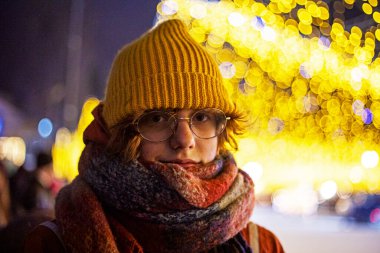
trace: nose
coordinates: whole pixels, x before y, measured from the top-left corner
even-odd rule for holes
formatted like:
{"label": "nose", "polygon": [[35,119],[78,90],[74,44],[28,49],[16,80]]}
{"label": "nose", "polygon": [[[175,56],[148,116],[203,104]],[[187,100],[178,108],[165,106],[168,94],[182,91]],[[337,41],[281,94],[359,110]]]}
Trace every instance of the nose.
{"label": "nose", "polygon": [[194,135],[190,127],[188,119],[183,118],[181,119],[182,118],[178,119],[177,125],[175,129],[175,132],[170,139],[170,144],[172,148],[176,150],[179,149],[190,149],[194,148],[195,144],[195,140]]}

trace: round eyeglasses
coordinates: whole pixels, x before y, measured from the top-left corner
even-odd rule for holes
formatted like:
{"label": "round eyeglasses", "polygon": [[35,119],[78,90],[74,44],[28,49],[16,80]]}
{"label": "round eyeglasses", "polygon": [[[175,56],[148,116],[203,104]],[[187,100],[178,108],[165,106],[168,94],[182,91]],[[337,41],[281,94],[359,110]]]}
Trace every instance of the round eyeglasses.
{"label": "round eyeglasses", "polygon": [[169,139],[176,131],[179,119],[189,121],[189,126],[194,135],[201,139],[208,139],[213,138],[219,135],[223,132],[230,117],[226,117],[223,111],[213,108],[206,108],[208,109],[197,110],[192,113],[190,117],[178,117],[176,113],[165,111],[151,111],[143,114],[133,123],[142,138],[152,142],[160,142]]}

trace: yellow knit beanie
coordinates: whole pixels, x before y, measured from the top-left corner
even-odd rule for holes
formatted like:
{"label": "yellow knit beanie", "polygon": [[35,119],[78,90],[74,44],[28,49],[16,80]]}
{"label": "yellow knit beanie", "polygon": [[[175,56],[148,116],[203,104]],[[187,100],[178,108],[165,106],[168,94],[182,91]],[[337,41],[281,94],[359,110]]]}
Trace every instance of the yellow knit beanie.
{"label": "yellow knit beanie", "polygon": [[223,85],[222,77],[215,61],[189,34],[185,25],[180,20],[170,20],[162,23],[135,41],[120,50],[114,60],[109,77],[104,102],[103,117],[108,127],[112,127],[122,119],[137,112],[151,109],[178,108],[182,109],[217,108],[232,116],[237,114],[236,107],[230,99]]}

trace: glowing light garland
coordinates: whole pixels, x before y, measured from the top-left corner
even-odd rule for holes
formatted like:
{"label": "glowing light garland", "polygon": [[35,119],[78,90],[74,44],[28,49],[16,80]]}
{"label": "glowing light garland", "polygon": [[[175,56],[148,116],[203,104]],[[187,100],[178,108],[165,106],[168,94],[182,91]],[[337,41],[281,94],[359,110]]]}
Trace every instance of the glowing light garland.
{"label": "glowing light garland", "polygon": [[[167,0],[159,3],[157,7],[157,20],[180,19],[186,23],[193,38],[207,49],[217,62],[224,78],[226,86],[234,100],[247,111],[253,122],[248,136],[240,141],[241,150],[236,155],[242,166],[251,162],[258,162],[263,168],[262,178],[256,182],[257,188],[266,192],[306,182],[316,189],[329,180],[336,182],[339,191],[362,191],[375,192],[380,191],[380,169],[378,164],[366,170],[367,163],[362,161],[361,155],[368,150],[379,153],[380,131],[380,59],[375,54],[377,41],[380,41],[380,15],[376,0],[363,2],[362,9],[365,14],[372,16],[373,24],[367,32],[354,25],[350,30],[345,30],[344,13],[356,4],[354,0],[337,1],[333,3],[333,18],[326,2],[320,1],[294,0],[274,0],[266,4],[250,0],[216,1]],[[351,175],[357,175],[360,169],[360,179]]]}
{"label": "glowing light garland", "polygon": [[55,142],[52,149],[52,153],[53,159],[54,169],[58,177],[67,179],[69,181],[73,180],[78,173],[78,164],[80,156],[85,146],[83,142],[83,133],[87,126],[91,123],[94,118],[91,113],[94,108],[99,104],[99,100],[95,98],[89,98],[84,104],[82,110],[77,129],[72,132],[66,128],[61,128],[57,130]]}

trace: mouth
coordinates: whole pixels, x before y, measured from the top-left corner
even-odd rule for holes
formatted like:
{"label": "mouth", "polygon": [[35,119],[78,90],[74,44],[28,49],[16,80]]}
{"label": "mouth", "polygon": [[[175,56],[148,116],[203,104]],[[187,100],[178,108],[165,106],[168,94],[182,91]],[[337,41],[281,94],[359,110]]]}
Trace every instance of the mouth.
{"label": "mouth", "polygon": [[163,163],[167,163],[176,164],[182,167],[186,168],[193,167],[199,164],[200,163],[190,159],[174,159],[176,160],[160,161]]}

